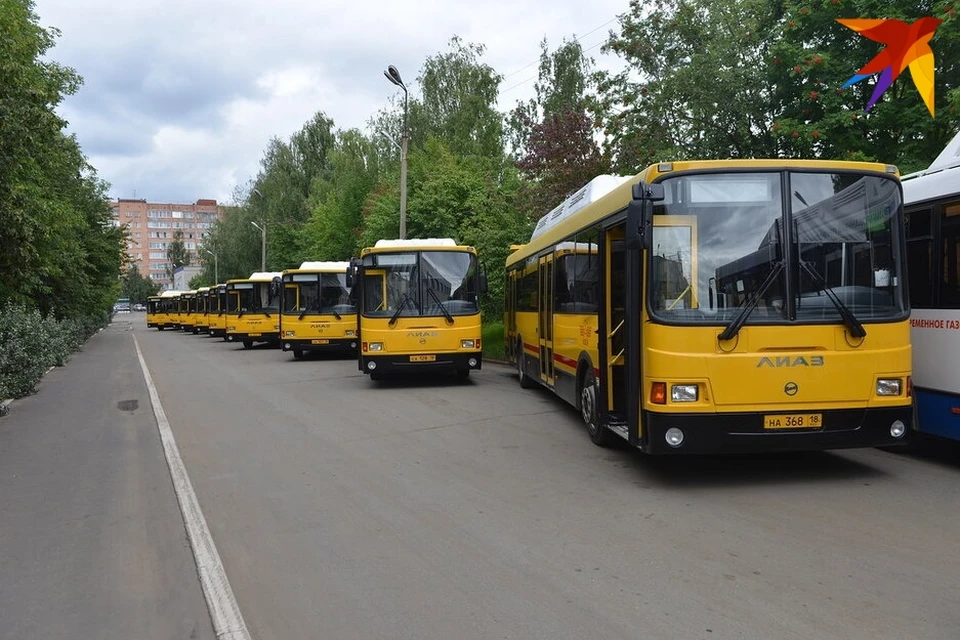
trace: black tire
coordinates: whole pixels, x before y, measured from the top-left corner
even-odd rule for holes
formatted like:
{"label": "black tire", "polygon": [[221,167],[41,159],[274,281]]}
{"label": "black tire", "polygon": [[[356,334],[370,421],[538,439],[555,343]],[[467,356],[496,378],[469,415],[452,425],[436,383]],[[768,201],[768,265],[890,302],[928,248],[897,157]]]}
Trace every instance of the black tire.
{"label": "black tire", "polygon": [[241,342],[245,350],[246,349],[251,349],[253,345],[253,341],[249,340],[245,340]]}
{"label": "black tire", "polygon": [[458,379],[463,380],[468,380],[470,373],[470,368],[461,368],[456,371],[456,375]]}
{"label": "black tire", "polygon": [[379,381],[383,379],[383,375],[381,372],[377,371],[371,371],[369,374],[370,379],[373,381]]}
{"label": "black tire", "polygon": [[162,326],[158,326],[158,331],[164,331],[164,327]]}
{"label": "black tire", "polygon": [[534,388],[538,384],[525,373],[525,365],[526,355],[523,350],[522,343],[518,341],[517,354],[517,360],[518,380],[521,388],[527,389]]}
{"label": "black tire", "polygon": [[303,351],[298,349],[294,349],[296,350],[293,350],[293,355],[295,359],[302,359],[303,355]]}
{"label": "black tire", "polygon": [[612,444],[614,434],[600,424],[598,406],[598,399],[599,389],[592,370],[588,370],[582,377],[578,393],[581,415],[586,425],[588,434],[592,442],[598,446],[606,447]]}

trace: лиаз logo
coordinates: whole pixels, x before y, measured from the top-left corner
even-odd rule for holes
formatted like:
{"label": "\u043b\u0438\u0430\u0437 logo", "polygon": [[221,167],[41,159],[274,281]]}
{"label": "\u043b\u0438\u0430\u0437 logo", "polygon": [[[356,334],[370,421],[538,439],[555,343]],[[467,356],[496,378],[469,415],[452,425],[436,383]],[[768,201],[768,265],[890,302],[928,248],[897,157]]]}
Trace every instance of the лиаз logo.
{"label": "\u043b\u0438\u0430\u0437 logo", "polygon": [[913,81],[931,115],[934,116],[934,55],[929,43],[942,20],[926,16],[910,24],[894,19],[836,19],[843,25],[876,42],[887,45],[841,87],[845,88],[880,72],[876,87],[865,109],[869,111],[905,68],[909,67]]}

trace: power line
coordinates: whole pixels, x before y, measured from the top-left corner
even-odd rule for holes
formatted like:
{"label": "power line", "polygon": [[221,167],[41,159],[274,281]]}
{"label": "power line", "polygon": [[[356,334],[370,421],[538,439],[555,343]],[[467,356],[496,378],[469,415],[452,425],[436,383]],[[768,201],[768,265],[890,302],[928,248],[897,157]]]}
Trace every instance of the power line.
{"label": "power line", "polygon": [[[618,20],[620,16],[615,16],[615,17],[582,35],[573,37],[574,41],[580,42],[582,38],[590,35],[596,32],[610,24]],[[506,75],[501,79],[501,83],[507,79],[534,65],[539,63],[539,59],[538,59]],[[591,49],[595,47],[599,45],[594,45]]]}
{"label": "power line", "polygon": [[[539,74],[530,77],[515,84],[507,88],[500,91],[500,95],[502,95],[533,80],[536,80],[539,76]],[[605,41],[601,40],[601,41],[585,49],[582,49],[582,52],[585,53],[601,45]],[[602,26],[590,32],[591,34],[600,28],[606,25],[602,25]],[[528,67],[532,65],[528,65],[520,70]],[[515,75],[516,71],[515,73],[510,75]]]}

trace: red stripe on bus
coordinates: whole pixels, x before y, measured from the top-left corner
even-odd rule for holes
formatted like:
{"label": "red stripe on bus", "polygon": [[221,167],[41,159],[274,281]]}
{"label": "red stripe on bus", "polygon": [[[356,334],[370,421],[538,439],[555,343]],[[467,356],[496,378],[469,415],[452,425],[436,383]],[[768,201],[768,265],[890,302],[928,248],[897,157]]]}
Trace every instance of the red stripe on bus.
{"label": "red stripe on bus", "polygon": [[523,346],[526,351],[529,351],[535,354],[539,355],[539,347],[536,345],[532,345],[527,343],[523,343]]}
{"label": "red stripe on bus", "polygon": [[576,369],[578,364],[576,360],[571,359],[556,353],[554,353],[554,361],[575,369]]}

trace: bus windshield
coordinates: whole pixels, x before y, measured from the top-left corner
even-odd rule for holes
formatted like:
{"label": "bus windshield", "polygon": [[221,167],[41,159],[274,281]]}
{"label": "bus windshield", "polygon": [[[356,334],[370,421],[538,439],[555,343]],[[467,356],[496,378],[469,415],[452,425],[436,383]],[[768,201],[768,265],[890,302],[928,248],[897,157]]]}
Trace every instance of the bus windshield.
{"label": "bus windshield", "polygon": [[282,312],[286,314],[355,314],[356,309],[351,297],[351,290],[346,286],[346,273],[298,273],[285,276],[285,285]]}
{"label": "bus windshield", "polygon": [[227,307],[227,312],[232,314],[255,313],[267,313],[279,311],[279,286],[273,283],[261,282],[241,282],[228,284]]}
{"label": "bus windshield", "polygon": [[650,311],[655,318],[672,323],[727,324],[757,297],[756,305],[747,316],[744,324],[823,321],[850,321],[850,314],[858,321],[890,320],[905,315],[901,227],[902,211],[900,191],[896,179],[850,172],[840,173],[797,171],[687,175],[664,179],[666,199],[656,206],[649,269]]}
{"label": "bus windshield", "polygon": [[391,317],[398,312],[403,316],[450,316],[475,314],[479,312],[477,266],[477,259],[473,253],[462,251],[421,251],[417,252],[376,253],[363,257],[366,269],[363,306],[365,315],[376,317]]}

